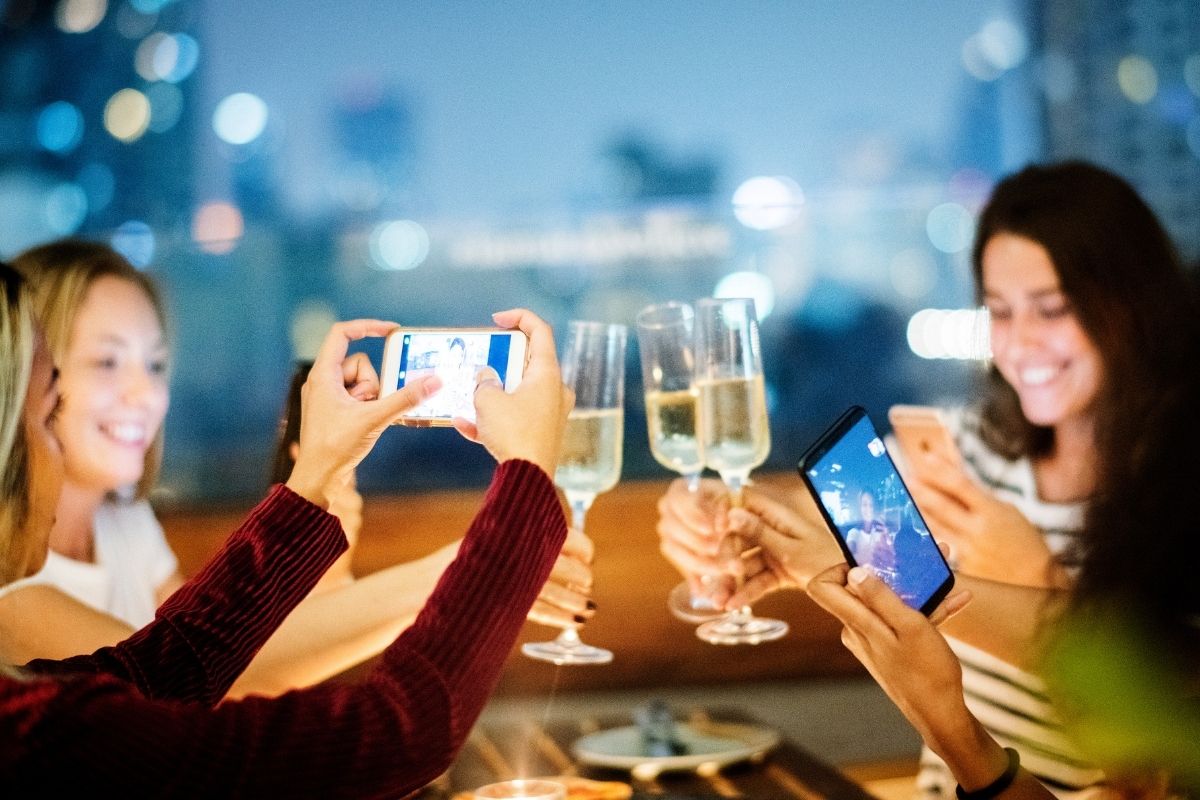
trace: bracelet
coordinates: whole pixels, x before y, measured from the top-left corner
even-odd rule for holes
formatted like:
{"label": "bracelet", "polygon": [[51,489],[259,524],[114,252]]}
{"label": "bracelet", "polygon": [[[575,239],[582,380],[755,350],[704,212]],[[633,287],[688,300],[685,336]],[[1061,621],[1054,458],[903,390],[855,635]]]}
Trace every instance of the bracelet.
{"label": "bracelet", "polygon": [[1000,776],[986,786],[974,791],[965,791],[961,785],[956,786],[956,795],[959,800],[991,800],[1008,788],[1013,782],[1020,767],[1020,760],[1018,752],[1010,747],[1003,747],[1008,757],[1008,765]]}

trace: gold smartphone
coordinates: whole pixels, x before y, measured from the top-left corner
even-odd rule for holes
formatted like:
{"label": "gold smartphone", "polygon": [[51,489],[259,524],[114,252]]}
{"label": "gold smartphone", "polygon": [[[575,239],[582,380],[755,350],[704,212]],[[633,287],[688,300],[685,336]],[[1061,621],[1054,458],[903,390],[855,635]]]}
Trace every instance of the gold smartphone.
{"label": "gold smartphone", "polygon": [[915,470],[919,469],[920,455],[932,452],[938,454],[957,465],[962,466],[962,456],[941,410],[935,407],[907,405],[895,405],[889,409],[888,416],[895,436],[901,447],[910,466]]}

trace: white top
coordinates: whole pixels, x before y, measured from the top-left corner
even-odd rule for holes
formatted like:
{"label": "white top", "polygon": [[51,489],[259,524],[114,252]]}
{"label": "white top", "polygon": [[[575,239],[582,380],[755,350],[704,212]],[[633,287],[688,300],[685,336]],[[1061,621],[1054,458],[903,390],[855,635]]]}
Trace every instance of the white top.
{"label": "white top", "polygon": [[[1103,773],[1083,759],[1071,745],[1049,698],[1043,681],[1037,676],[948,636],[947,639],[963,667],[964,694],[967,706],[999,744],[1019,751],[1022,764],[1060,798],[1085,798],[1106,792]],[[1082,529],[1085,503],[1049,503],[1038,498],[1032,462],[1026,457],[1010,462],[990,449],[979,436],[979,417],[974,411],[957,409],[946,412],[947,421],[961,451],[968,474],[997,497],[1016,506],[1033,525],[1040,529],[1051,552],[1070,568],[1070,547]],[[953,798],[956,781],[938,757],[927,749],[922,754],[917,783],[918,796],[928,798]]]}
{"label": "white top", "polygon": [[153,620],[157,605],[156,590],[178,570],[178,562],[165,539],[162,528],[148,503],[140,501],[126,504],[106,502],[97,510],[94,520],[95,563],[81,562],[49,550],[44,567],[34,575],[0,587],[0,596],[30,585],[49,585],[89,606],[105,612],[139,629]]}

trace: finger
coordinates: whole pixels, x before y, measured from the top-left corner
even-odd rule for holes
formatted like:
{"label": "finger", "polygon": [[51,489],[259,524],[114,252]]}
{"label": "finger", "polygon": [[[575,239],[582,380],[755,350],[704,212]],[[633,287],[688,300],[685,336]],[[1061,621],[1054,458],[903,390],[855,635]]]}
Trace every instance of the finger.
{"label": "finger", "polygon": [[537,623],[551,627],[577,629],[581,628],[593,612],[575,613],[556,607],[541,600],[536,600],[531,608],[527,618]]}
{"label": "finger", "polygon": [[556,560],[550,576],[550,580],[562,585],[582,589],[590,589],[593,579],[591,570],[585,564],[570,556],[561,553]]}
{"label": "finger", "polygon": [[711,558],[717,557],[720,551],[720,538],[713,534],[708,534],[694,529],[681,523],[678,518],[671,516],[665,516],[660,518],[657,528],[660,538],[670,540],[702,557]]}
{"label": "finger", "polygon": [[311,371],[319,374],[344,361],[350,342],[371,336],[383,337],[398,327],[395,323],[369,319],[359,319],[334,324],[323,341]]}
{"label": "finger", "polygon": [[442,382],[437,375],[428,375],[412,383],[400,388],[394,393],[370,402],[373,407],[373,415],[377,425],[384,425],[397,421],[402,414],[419,405],[441,388]]}
{"label": "finger", "polygon": [[699,556],[669,540],[661,540],[660,545],[660,553],[681,572],[685,574],[704,575],[721,575],[723,571],[714,559]]}
{"label": "finger", "polygon": [[592,563],[594,556],[594,544],[591,539],[579,529],[569,526],[567,536],[562,549],[563,553],[577,559],[588,566]]}
{"label": "finger", "polygon": [[917,506],[921,513],[934,527],[940,528],[944,536],[947,532],[956,533],[969,529],[970,513],[959,501],[937,490],[913,489],[912,493]]}
{"label": "finger", "polygon": [[742,584],[725,602],[722,607],[732,610],[743,606],[750,605],[780,587],[779,579],[773,572],[763,570],[744,580]]}
{"label": "finger", "polygon": [[478,443],[479,437],[477,424],[462,417],[456,417],[451,420],[452,426],[465,438],[469,441]]}
{"label": "finger", "polygon": [[964,589],[947,597],[929,617],[929,622],[935,626],[940,626],[968,605],[973,597],[970,591]]}
{"label": "finger", "polygon": [[378,375],[366,354],[361,352],[350,355],[342,364],[343,384],[352,397],[359,400],[370,400],[378,397],[380,386]]}
{"label": "finger", "polygon": [[893,631],[901,631],[912,627],[917,624],[927,624],[924,615],[906,605],[891,588],[867,569],[862,567],[857,567],[850,570],[847,577],[847,591],[855,596],[889,628]]}
{"label": "finger", "polygon": [[[817,604],[834,616],[854,632],[863,635],[869,640],[873,639],[885,642],[894,641],[896,637],[893,629],[871,608],[866,605],[860,598],[852,594],[840,581],[841,577],[847,575],[845,564],[828,569],[816,577],[808,584],[808,593]],[[870,578],[879,583],[878,579]]]}
{"label": "finger", "polygon": [[720,538],[717,561],[725,571],[736,576],[745,575],[745,566],[742,555],[748,548],[745,542],[738,534],[730,534]]}
{"label": "finger", "polygon": [[507,328],[516,328],[525,333],[529,341],[529,369],[552,367],[557,370],[558,365],[552,329],[546,322],[529,310],[518,308],[495,313],[492,316],[497,325]]}
{"label": "finger", "polygon": [[581,614],[588,610],[588,595],[572,590],[561,584],[553,581],[549,581],[544,584],[538,597],[545,603],[570,612],[574,614]]}
{"label": "finger", "polygon": [[497,371],[490,367],[483,367],[476,373],[476,383],[473,401],[478,415],[487,415],[487,409],[500,397],[505,394]]}
{"label": "finger", "polygon": [[935,453],[922,454],[920,477],[916,482],[936,491],[945,497],[951,499],[960,505],[966,507],[976,500],[978,493],[977,487],[962,470]]}

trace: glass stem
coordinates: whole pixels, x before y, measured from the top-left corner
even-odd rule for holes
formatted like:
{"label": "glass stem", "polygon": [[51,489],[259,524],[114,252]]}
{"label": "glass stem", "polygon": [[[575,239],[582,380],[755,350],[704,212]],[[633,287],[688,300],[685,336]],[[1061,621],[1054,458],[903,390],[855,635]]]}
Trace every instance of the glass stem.
{"label": "glass stem", "polygon": [[697,493],[699,491],[701,479],[701,472],[695,472],[693,473],[686,473],[684,476],[687,486],[688,491],[693,494]]}
{"label": "glass stem", "polygon": [[576,647],[581,644],[581,640],[577,631],[572,628],[564,628],[556,639],[556,642],[563,647],[570,648]]}
{"label": "glass stem", "polygon": [[[742,508],[744,504],[744,487],[746,476],[741,474],[723,474],[722,478],[726,485],[729,492],[730,508]],[[726,619],[730,622],[739,623],[749,619],[752,615],[750,606],[744,605],[733,611],[729,612]],[[735,588],[740,590],[745,578],[740,573],[734,577]]]}

